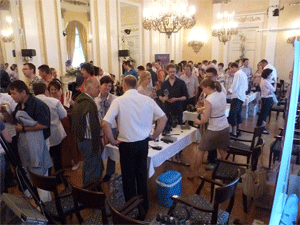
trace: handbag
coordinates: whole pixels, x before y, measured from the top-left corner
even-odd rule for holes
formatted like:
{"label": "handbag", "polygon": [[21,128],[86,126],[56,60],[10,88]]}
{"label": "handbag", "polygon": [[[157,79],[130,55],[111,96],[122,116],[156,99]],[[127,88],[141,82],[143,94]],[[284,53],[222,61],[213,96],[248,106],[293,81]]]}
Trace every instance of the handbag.
{"label": "handbag", "polygon": [[242,178],[242,183],[243,193],[248,197],[257,198],[261,196],[264,192],[267,182],[267,175],[265,170],[263,169],[259,169],[255,171],[250,170],[252,169],[247,169],[245,173],[241,176]]}

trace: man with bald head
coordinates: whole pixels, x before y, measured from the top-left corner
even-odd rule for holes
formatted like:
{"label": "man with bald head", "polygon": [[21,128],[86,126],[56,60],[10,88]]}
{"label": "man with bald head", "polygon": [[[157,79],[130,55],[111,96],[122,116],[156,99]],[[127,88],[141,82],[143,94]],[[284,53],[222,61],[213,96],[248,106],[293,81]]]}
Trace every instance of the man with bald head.
{"label": "man with bald head", "polygon": [[103,163],[101,158],[100,145],[100,133],[101,129],[99,120],[98,115],[97,107],[93,99],[98,96],[100,92],[100,84],[97,78],[91,77],[86,80],[85,85],[85,92],[81,93],[76,99],[74,105],[72,113],[72,128],[77,135],[78,143],[78,147],[84,158],[83,171],[83,184],[86,185],[86,184],[100,180],[103,170]]}
{"label": "man with bald head", "polygon": [[[146,212],[148,211],[147,182],[147,167],[148,141],[156,139],[164,128],[167,120],[167,117],[154,100],[147,96],[140,94],[136,89],[137,81],[135,77],[131,75],[129,75],[124,78],[123,85],[124,94],[113,101],[102,122],[102,126],[105,134],[112,145],[119,145],[121,170],[122,174],[123,188],[126,202],[127,201],[138,194],[143,196],[143,206]],[[119,133],[117,140],[113,137],[111,126],[116,119],[118,125]],[[152,121],[157,121],[157,125],[153,134],[151,134],[152,126]]]}

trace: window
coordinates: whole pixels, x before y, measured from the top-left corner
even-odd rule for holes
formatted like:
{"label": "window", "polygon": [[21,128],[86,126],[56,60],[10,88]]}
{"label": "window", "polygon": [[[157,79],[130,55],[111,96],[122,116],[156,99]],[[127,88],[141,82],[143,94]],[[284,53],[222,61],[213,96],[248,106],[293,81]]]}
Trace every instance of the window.
{"label": "window", "polygon": [[78,32],[77,25],[75,31],[76,32],[75,41],[75,48],[73,58],[72,66],[75,68],[75,67],[79,67],[81,63],[84,63],[86,61],[85,58],[80,40],[79,34]]}

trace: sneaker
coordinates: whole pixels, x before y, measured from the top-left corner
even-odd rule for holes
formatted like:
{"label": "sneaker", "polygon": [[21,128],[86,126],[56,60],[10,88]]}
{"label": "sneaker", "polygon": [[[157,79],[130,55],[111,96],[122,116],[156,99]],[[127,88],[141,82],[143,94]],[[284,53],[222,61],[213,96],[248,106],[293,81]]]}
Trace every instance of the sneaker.
{"label": "sneaker", "polygon": [[216,166],[216,164],[208,164],[205,169],[208,171],[214,170]]}
{"label": "sneaker", "polygon": [[261,126],[258,127],[265,127],[266,126],[266,122],[264,121],[263,120]]}
{"label": "sneaker", "polygon": [[263,132],[263,134],[270,134],[267,129],[264,129]]}
{"label": "sneaker", "polygon": [[29,198],[32,198],[32,196],[27,188],[24,192],[24,195]]}
{"label": "sneaker", "polygon": [[73,166],[72,169],[73,171],[78,169],[80,165],[79,161],[78,163]]}

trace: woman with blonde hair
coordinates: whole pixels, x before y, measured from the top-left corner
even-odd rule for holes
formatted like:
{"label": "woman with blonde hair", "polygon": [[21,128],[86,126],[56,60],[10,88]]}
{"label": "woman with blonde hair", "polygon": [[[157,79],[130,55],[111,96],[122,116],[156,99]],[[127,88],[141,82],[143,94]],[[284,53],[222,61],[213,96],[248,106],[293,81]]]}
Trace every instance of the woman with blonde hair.
{"label": "woman with blonde hair", "polygon": [[229,129],[229,125],[225,114],[226,108],[226,95],[222,91],[221,85],[220,83],[209,78],[205,78],[200,85],[203,91],[207,96],[204,101],[204,112],[202,116],[201,120],[195,118],[194,124],[199,125],[208,123],[208,127],[204,132],[201,138],[199,146],[199,150],[196,156],[194,165],[194,169],[195,173],[188,177],[189,179],[193,179],[194,175],[199,175],[199,170],[204,156],[204,152],[213,150],[218,149],[220,153],[222,158],[224,159],[226,155],[226,150],[229,144],[230,136]]}
{"label": "woman with blonde hair", "polygon": [[151,81],[151,76],[150,72],[146,71],[143,71],[140,76],[139,79],[137,91],[141,94],[145,95],[154,99],[154,98],[158,97],[157,96],[154,91],[149,88],[149,85]]}

